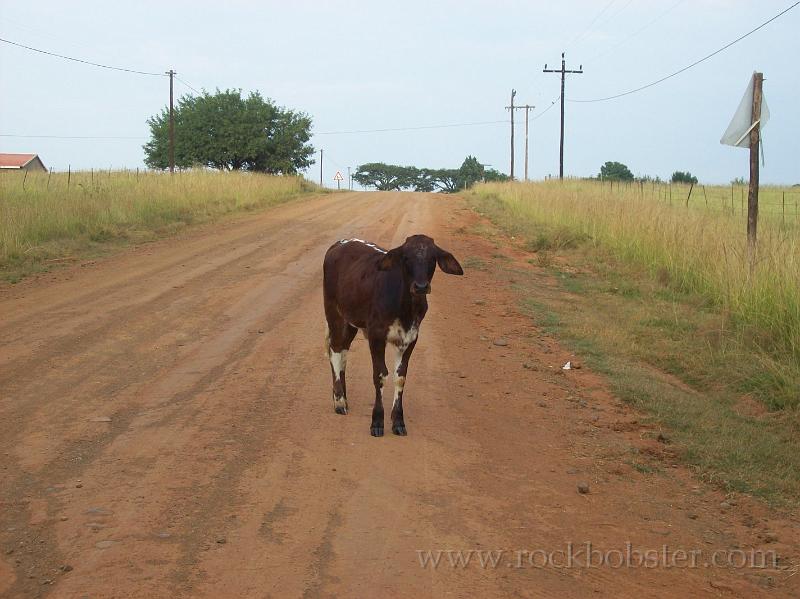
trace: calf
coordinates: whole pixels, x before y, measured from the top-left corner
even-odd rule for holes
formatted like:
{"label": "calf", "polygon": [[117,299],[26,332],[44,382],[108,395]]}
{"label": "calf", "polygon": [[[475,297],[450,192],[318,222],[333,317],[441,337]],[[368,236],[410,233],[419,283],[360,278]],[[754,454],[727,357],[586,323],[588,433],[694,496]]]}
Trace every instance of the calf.
{"label": "calf", "polygon": [[373,380],[376,393],[370,432],[373,436],[381,437],[384,430],[383,388],[388,372],[385,360],[386,344],[394,345],[396,352],[394,371],[394,398],[391,415],[393,434],[407,435],[403,414],[403,390],[410,357],[416,344],[420,325],[428,308],[426,295],[431,292],[431,281],[437,264],[447,274],[463,275],[461,266],[452,254],[438,247],[431,238],[424,235],[415,235],[407,238],[404,244],[388,251],[359,239],[341,240],[329,248],[325,256],[323,268],[323,284],[324,306],[328,329],[326,342],[333,378],[333,398],[335,413],[347,414],[345,371],[348,349],[360,328],[369,342],[373,368]]}

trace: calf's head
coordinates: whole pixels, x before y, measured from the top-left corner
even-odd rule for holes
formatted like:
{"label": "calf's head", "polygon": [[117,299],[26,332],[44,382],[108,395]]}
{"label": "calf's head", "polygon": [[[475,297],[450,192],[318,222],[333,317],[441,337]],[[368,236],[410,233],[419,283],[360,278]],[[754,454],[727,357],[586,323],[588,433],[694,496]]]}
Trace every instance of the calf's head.
{"label": "calf's head", "polygon": [[423,295],[431,292],[431,281],[437,264],[442,271],[448,274],[463,275],[463,269],[453,255],[435,244],[432,238],[422,235],[415,235],[407,238],[402,245],[387,252],[378,265],[379,270],[388,271],[399,267],[402,272],[404,283],[408,284],[410,293],[414,295]]}

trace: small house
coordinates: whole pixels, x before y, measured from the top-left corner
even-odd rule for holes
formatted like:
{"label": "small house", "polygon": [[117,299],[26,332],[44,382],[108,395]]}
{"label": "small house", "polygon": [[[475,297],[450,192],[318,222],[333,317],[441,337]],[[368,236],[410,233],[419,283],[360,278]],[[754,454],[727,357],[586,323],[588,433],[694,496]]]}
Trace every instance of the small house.
{"label": "small house", "polygon": [[47,172],[47,169],[37,154],[22,154],[0,153],[0,169],[5,170],[19,170]]}

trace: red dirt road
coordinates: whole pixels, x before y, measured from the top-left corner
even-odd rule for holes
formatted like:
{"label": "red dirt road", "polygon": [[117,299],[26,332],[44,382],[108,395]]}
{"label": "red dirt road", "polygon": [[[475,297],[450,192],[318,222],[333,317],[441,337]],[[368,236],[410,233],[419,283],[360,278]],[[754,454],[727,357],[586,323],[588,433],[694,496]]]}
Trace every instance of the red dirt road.
{"label": "red dirt road", "polygon": [[[572,356],[517,312],[514,291],[496,272],[470,269],[470,257],[488,261],[499,252],[518,260],[519,252],[462,233],[476,218],[459,199],[423,194],[333,194],[247,216],[0,289],[0,597],[708,597],[798,596],[800,587],[789,562],[797,557],[798,522],[774,519],[758,503],[742,498],[721,510],[722,494],[692,478],[646,431],[635,414],[608,393],[604,381],[585,369],[563,373],[559,367]],[[360,335],[354,344],[348,368],[349,416],[334,415],[323,338],[321,263],[326,248],[337,238],[360,237],[391,247],[417,231],[427,233],[462,260],[465,277],[435,275],[428,313],[411,363],[404,401],[409,437],[369,437],[372,390],[368,349]],[[752,549],[777,552],[779,568],[740,568],[726,565],[727,553]],[[626,462],[632,450],[661,456],[663,473],[639,473]],[[628,542],[633,552],[667,550],[666,560],[619,568]],[[438,567],[420,565],[420,555],[441,550],[474,551],[464,567],[450,565],[456,554],[443,553]],[[488,550],[502,550],[497,565],[480,565]],[[695,569],[673,551],[699,552]],[[569,543],[573,543],[574,563],[565,568]],[[581,480],[590,484],[588,495],[576,491]],[[596,551],[588,568],[585,542]],[[715,552],[721,565],[706,567]],[[502,335],[508,346],[491,343]],[[554,560],[542,568],[545,552]]]}

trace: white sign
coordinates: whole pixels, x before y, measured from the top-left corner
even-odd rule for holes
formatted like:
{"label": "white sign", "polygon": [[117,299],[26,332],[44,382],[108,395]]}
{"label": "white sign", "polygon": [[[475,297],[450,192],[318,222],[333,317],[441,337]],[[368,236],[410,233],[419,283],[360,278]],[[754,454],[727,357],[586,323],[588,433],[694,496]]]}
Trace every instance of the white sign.
{"label": "white sign", "polygon": [[342,181],[343,179],[343,177],[340,171],[337,171],[333,178],[334,181]]}
{"label": "white sign", "polygon": [[749,134],[757,124],[762,130],[769,119],[770,114],[765,99],[762,94],[761,116],[760,120],[755,123],[752,122],[752,112],[754,81],[754,77],[751,78],[742,99],[727,129],[720,140],[721,144],[745,148],[750,148],[750,143]]}

